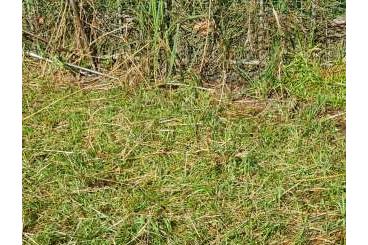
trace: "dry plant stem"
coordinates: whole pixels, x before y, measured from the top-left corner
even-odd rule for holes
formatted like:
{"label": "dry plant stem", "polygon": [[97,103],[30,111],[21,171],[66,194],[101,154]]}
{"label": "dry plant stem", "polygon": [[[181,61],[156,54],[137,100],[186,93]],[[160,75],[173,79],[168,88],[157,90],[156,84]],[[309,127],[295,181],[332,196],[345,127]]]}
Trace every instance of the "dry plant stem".
{"label": "dry plant stem", "polygon": [[[65,65],[70,67],[73,68],[90,73],[97,75],[103,76],[114,79],[119,79],[115,77],[110,75],[106,74],[93,70],[79,66],[69,63],[65,63]],[[45,61],[50,63],[54,63],[53,62],[52,60],[41,56],[32,52],[26,52],[26,56],[27,55],[33,58]]]}
{"label": "dry plant stem", "polygon": [[46,52],[50,52],[50,48],[51,49],[56,46],[56,47],[59,45],[53,42],[59,40],[62,35],[61,32],[61,28],[63,24],[64,19],[67,7],[67,3],[66,1],[64,7],[58,14],[58,18],[56,22],[57,24],[57,28],[54,29],[49,40],[50,40],[47,44],[46,49],[45,47]]}
{"label": "dry plant stem", "polygon": [[65,99],[78,93],[91,87],[93,86],[88,86],[83,88],[82,88],[72,93],[58,99],[54,101],[46,106],[31,114],[25,117],[24,117],[22,121],[24,121],[34,116],[47,109],[53,105]]}
{"label": "dry plant stem", "polygon": [[47,40],[32,33],[25,30],[22,30],[23,33],[30,37],[32,37],[43,42],[43,43],[47,44],[48,42]]}
{"label": "dry plant stem", "polygon": [[[82,53],[86,53],[88,56],[92,65],[96,70],[96,66],[93,61],[93,57],[91,56],[91,52],[87,36],[84,30],[82,22],[80,18],[80,17],[77,5],[75,0],[69,0],[70,5],[72,9],[72,13],[73,13],[76,30],[77,39],[81,47],[82,51]],[[79,35],[79,39],[78,37]]]}
{"label": "dry plant stem", "polygon": [[248,12],[249,17],[248,15],[248,20],[247,25],[248,23],[247,32],[247,37],[245,42],[244,44],[245,48],[249,42],[250,44],[252,40],[251,37],[251,16]]}
{"label": "dry plant stem", "polygon": [[260,27],[260,31],[258,41],[258,47],[257,45],[258,52],[258,56],[260,60],[262,56],[263,55],[263,51],[261,46],[262,44],[263,46],[265,33],[264,28],[265,30],[264,25],[264,2],[263,0],[259,0],[259,15]]}
{"label": "dry plant stem", "polygon": [[224,93],[224,90],[226,82],[227,76],[225,66],[225,64],[223,64],[223,72],[221,88],[221,93],[219,103],[220,105],[222,102],[223,97]]}
{"label": "dry plant stem", "polygon": [[279,59],[280,60],[278,66],[278,72],[277,74],[278,80],[281,80],[281,75],[283,62],[284,44],[284,33],[283,33],[281,25],[279,19],[278,15],[273,5],[272,6],[272,11],[277,24],[278,30],[278,35],[280,39],[280,44],[281,46],[279,56],[280,56]]}
{"label": "dry plant stem", "polygon": [[197,86],[191,86],[186,84],[175,82],[169,82],[165,83],[157,84],[156,87],[161,87],[170,85],[174,86],[178,86],[191,87],[201,90],[212,92],[214,91],[213,89]]}
{"label": "dry plant stem", "polygon": [[[63,25],[63,23],[62,23],[65,18],[65,15],[67,7],[67,2],[65,2],[65,6],[63,10],[61,10],[58,14],[58,18],[57,23],[58,28],[53,30],[52,35],[51,33],[50,41],[47,41],[46,43],[47,45],[45,49],[45,53],[46,51],[47,53],[55,51],[55,48],[53,47],[58,47],[58,44],[54,43],[54,41],[56,41],[60,39],[60,36],[63,36],[61,32],[60,34],[60,30]],[[47,62],[44,62],[42,68],[42,74],[44,75],[46,71],[47,67]]]}
{"label": "dry plant stem", "polygon": [[[149,45],[149,43],[148,43],[136,51],[132,54],[131,55],[127,55],[127,59],[132,62],[134,69],[143,77],[144,77],[143,73],[139,70],[133,59],[135,55],[137,55],[139,53]],[[113,72],[120,68],[125,62],[122,63],[115,67],[112,71]]]}
{"label": "dry plant stem", "polygon": [[208,42],[210,26],[211,16],[212,0],[210,0],[209,3],[208,15],[208,19],[206,25],[207,25],[206,36],[204,47],[203,53],[200,66],[199,72],[201,73],[203,68],[205,58],[207,51],[208,46]]}
{"label": "dry plant stem", "polygon": [[121,30],[125,29],[125,26],[124,26],[117,28],[109,32],[105,33],[98,37],[89,44],[89,46],[91,46],[97,42],[101,39],[105,37]]}

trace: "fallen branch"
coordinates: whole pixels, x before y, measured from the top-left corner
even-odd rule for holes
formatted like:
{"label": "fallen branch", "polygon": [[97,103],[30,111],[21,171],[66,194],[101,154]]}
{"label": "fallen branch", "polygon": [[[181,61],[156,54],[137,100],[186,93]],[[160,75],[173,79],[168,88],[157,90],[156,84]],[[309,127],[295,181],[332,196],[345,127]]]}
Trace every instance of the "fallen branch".
{"label": "fallen branch", "polygon": [[[72,68],[89,73],[106,77],[113,79],[119,79],[115,77],[110,75],[106,74],[93,70],[79,66],[75,65],[76,64],[67,63],[63,63],[64,65],[69,67]],[[54,63],[54,61],[48,58],[43,57],[35,53],[26,51],[25,53],[29,56],[36,59],[46,61],[50,63]]]}

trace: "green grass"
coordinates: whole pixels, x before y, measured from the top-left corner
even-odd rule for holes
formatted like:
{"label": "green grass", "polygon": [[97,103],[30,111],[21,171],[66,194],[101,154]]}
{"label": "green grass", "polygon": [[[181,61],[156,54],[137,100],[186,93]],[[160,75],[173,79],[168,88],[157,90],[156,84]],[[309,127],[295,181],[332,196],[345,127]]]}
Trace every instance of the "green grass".
{"label": "green grass", "polygon": [[243,92],[244,97],[234,101],[229,93],[220,101],[216,92],[198,89],[194,85],[180,86],[176,89],[161,88],[144,85],[101,84],[101,86],[81,89],[77,85],[55,83],[52,76],[35,76],[25,71],[23,91],[23,215],[25,244],[345,244],[345,118],[345,77],[344,64],[325,70],[296,59],[285,71],[285,78],[281,81],[256,82]]}

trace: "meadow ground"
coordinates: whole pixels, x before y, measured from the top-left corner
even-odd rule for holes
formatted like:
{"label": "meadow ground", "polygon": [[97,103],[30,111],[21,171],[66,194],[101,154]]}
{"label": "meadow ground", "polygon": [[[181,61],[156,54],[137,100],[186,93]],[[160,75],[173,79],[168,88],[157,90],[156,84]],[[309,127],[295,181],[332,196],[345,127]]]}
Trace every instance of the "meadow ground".
{"label": "meadow ground", "polygon": [[172,87],[144,83],[131,85],[101,80],[91,85],[80,85],[70,82],[66,76],[59,79],[52,73],[41,76],[37,66],[25,63],[23,81],[23,235],[25,244],[345,244],[345,63],[324,68],[297,57],[285,70],[283,81],[256,81],[233,93],[220,86],[202,90],[198,84],[189,79],[182,86]]}

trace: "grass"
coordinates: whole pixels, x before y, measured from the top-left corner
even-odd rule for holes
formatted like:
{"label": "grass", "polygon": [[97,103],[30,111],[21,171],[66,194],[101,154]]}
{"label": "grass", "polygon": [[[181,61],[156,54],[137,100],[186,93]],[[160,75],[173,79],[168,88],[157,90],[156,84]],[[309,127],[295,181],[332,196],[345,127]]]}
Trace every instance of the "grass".
{"label": "grass", "polygon": [[145,84],[127,85],[100,81],[99,85],[82,88],[63,77],[58,83],[54,74],[42,76],[35,74],[30,64],[25,64],[23,91],[23,203],[24,244],[345,244],[345,75],[344,64],[338,64],[328,69],[324,69],[298,56],[285,70],[284,80],[267,80],[255,82],[237,95],[227,93],[220,98],[218,90],[201,90],[191,81],[177,88],[164,88]]}
{"label": "grass", "polygon": [[[217,82],[224,80],[235,82],[246,82],[250,79],[258,79],[260,74],[266,71],[269,63],[279,64],[287,54],[318,46],[319,51],[315,50],[323,58],[325,63],[335,60],[337,55],[336,46],[345,46],[344,26],[331,26],[335,19],[345,13],[345,0],[316,1],[312,0],[303,0],[254,1],[246,0],[236,1],[232,0],[210,1],[172,1],[152,0],[148,1],[134,0],[128,1],[106,0],[84,1],[80,2],[80,16],[90,47],[84,51],[80,44],[79,36],[68,1],[23,0],[23,41],[24,50],[31,51],[53,59],[57,59],[85,67],[95,69],[93,63],[97,63],[100,71],[106,73],[118,73],[130,80],[140,81],[144,79],[159,82],[179,77],[184,72],[193,72],[205,82]],[[275,46],[279,46],[279,50],[275,53]],[[89,49],[92,53],[87,55]]]}

